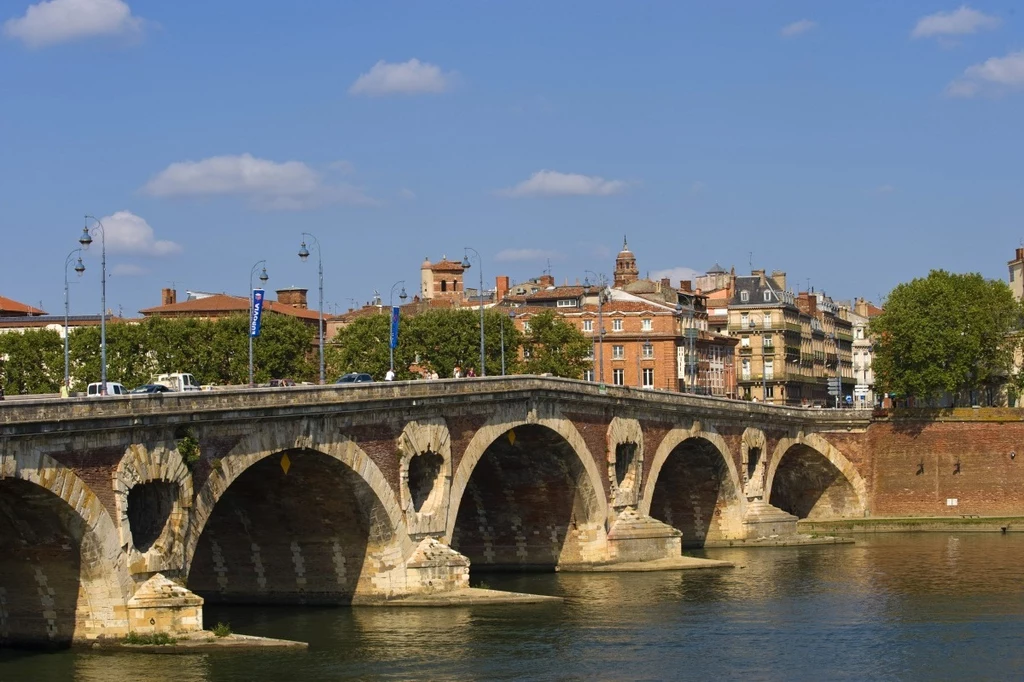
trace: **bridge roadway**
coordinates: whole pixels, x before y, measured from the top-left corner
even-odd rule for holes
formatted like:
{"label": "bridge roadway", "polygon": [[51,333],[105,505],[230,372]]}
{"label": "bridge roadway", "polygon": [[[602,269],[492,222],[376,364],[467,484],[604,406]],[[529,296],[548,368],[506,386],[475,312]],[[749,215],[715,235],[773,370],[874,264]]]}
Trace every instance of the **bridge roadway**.
{"label": "bridge roadway", "polygon": [[860,517],[870,512],[866,450],[858,445],[871,424],[871,413],[851,410],[801,410],[713,398],[612,387],[561,379],[519,376],[472,379],[264,389],[0,403],[0,640],[52,642],[122,636],[130,630],[190,630],[201,626],[201,598],[244,603],[365,603],[465,587],[471,570],[560,570],[680,556],[681,547],[794,533],[796,518]]}

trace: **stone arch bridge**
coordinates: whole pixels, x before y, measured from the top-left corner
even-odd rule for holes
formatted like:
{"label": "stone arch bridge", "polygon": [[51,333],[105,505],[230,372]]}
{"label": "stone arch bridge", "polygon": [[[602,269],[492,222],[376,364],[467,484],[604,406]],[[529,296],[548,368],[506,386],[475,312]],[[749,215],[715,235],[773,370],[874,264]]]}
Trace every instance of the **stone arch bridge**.
{"label": "stone arch bridge", "polygon": [[470,570],[554,570],[677,557],[681,547],[794,532],[796,518],[861,517],[870,511],[862,456],[842,450],[865,433],[871,414],[854,411],[794,410],[728,400],[608,387],[552,378],[510,378],[170,394],[119,398],[8,402],[0,407],[0,640],[55,642],[124,635],[128,630],[201,627],[201,598],[244,603],[367,603],[467,586]]}

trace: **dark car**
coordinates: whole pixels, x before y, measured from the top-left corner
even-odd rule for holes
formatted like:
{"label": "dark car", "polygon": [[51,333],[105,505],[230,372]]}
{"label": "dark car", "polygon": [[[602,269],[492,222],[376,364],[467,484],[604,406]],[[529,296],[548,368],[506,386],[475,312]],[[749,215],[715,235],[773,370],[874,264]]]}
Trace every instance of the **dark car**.
{"label": "dark car", "polygon": [[130,394],[151,394],[168,392],[172,392],[169,387],[159,384],[145,384],[137,387],[127,392]]}
{"label": "dark car", "polygon": [[271,379],[269,383],[269,387],[290,387],[296,385],[295,381],[291,379]]}
{"label": "dark car", "polygon": [[336,382],[338,384],[361,383],[366,383],[373,382],[373,379],[371,375],[366,373],[360,373],[352,372],[354,373],[349,373],[339,378]]}

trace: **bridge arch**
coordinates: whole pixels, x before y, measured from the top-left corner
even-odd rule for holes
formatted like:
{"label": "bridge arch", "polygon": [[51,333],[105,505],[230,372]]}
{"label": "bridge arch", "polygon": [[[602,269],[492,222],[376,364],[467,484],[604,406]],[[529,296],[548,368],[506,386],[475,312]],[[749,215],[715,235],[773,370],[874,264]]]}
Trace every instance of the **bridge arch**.
{"label": "bridge arch", "polygon": [[377,591],[372,582],[400,563],[412,550],[395,493],[378,467],[354,441],[311,422],[289,431],[278,428],[244,436],[211,472],[198,497],[189,534],[187,562],[189,588],[214,601],[249,603],[349,603],[365,593],[389,593],[386,585]]}
{"label": "bridge arch", "polygon": [[684,547],[701,546],[710,540],[742,537],[742,523],[745,505],[734,460],[726,441],[712,428],[705,428],[697,421],[689,428],[674,428],[662,440],[654,456],[651,468],[644,486],[638,511],[675,527],[683,532],[682,543]]}
{"label": "bridge arch", "polygon": [[769,503],[801,518],[834,518],[863,516],[867,508],[866,482],[854,466],[840,451],[820,435],[800,432],[796,436],[781,439],[775,447],[766,475],[765,490],[769,497]]}
{"label": "bridge arch", "polygon": [[468,556],[476,570],[512,568],[519,570],[532,568],[547,569],[577,563],[588,563],[605,560],[605,528],[607,501],[600,471],[586,443],[573,424],[553,407],[529,407],[521,406],[503,408],[475,433],[466,449],[452,481],[446,538],[455,549]]}
{"label": "bridge arch", "polygon": [[120,637],[128,633],[127,600],[133,591],[112,519],[92,490],[72,471],[44,453],[34,453],[0,459],[0,597],[0,643],[57,645],[105,636]]}

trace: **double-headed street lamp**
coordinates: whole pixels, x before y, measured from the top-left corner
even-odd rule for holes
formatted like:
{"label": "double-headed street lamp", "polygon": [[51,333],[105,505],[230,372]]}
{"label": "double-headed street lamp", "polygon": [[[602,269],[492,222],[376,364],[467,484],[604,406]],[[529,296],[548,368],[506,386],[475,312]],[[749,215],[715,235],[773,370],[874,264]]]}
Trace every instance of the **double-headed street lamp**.
{"label": "double-headed street lamp", "polygon": [[[393,312],[394,306],[393,301],[395,288],[402,284],[402,288],[399,295],[400,301],[405,301],[408,297],[404,285],[404,280],[402,280],[397,282],[391,287],[389,299],[389,316],[393,316]],[[391,373],[394,374],[394,344],[392,341],[390,336],[389,339],[389,364]]]}
{"label": "double-headed street lamp", "polygon": [[253,307],[253,293],[254,289],[252,283],[253,277],[257,269],[262,265],[262,273],[258,276],[262,286],[269,280],[265,265],[267,260],[260,260],[251,267],[249,282],[249,320],[248,343],[248,361],[249,387],[254,387],[253,351],[253,335],[251,327],[252,323]]}
{"label": "double-headed street lamp", "polygon": [[[318,241],[314,235],[306,232],[301,232],[302,237],[308,237],[312,242],[316,249],[318,260],[319,294],[319,316],[318,320],[319,332],[319,382],[321,385],[325,384],[324,339],[323,312],[323,273],[321,249]],[[307,259],[310,253],[303,238],[298,255],[303,262]]]}
{"label": "double-headed street lamp", "polygon": [[69,342],[68,338],[69,324],[69,291],[68,268],[74,256],[78,254],[77,262],[74,269],[79,277],[84,273],[85,267],[81,257],[82,249],[78,248],[69,253],[65,261],[64,280],[64,347],[64,385],[66,390],[70,390],[69,353]]}
{"label": "double-headed street lamp", "polygon": [[[480,325],[480,377],[486,376],[484,338],[485,340],[484,323],[483,279],[482,264],[482,259],[479,253],[474,249],[470,247],[463,247],[466,252],[472,251],[475,254],[480,272],[480,288],[478,292],[479,297]],[[471,267],[468,253],[465,253],[462,266],[465,270]]]}
{"label": "double-headed street lamp", "polygon": [[604,335],[603,318],[602,314],[604,293],[606,285],[605,280],[603,275],[599,275],[589,270],[585,270],[584,293],[589,296],[591,289],[591,284],[589,279],[589,275],[593,275],[599,287],[598,294],[598,328],[597,337],[598,355],[595,355],[594,363],[596,366],[600,384],[604,384],[604,372],[603,339]]}
{"label": "double-headed street lamp", "polygon": [[[88,249],[92,242],[91,232],[99,231],[101,242],[101,362],[101,374],[100,395],[106,395],[107,383],[106,340],[105,328],[106,306],[105,287],[106,283],[105,252],[105,231],[101,221],[93,216],[85,215],[86,224],[79,241],[83,249]],[[88,225],[88,220],[93,220],[96,224],[90,229]]]}

